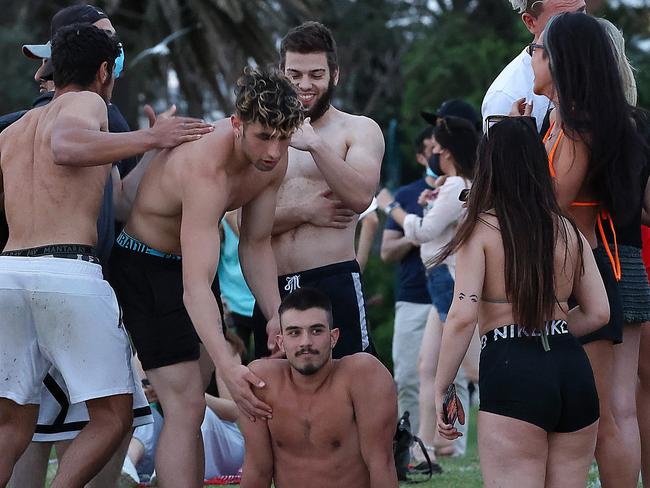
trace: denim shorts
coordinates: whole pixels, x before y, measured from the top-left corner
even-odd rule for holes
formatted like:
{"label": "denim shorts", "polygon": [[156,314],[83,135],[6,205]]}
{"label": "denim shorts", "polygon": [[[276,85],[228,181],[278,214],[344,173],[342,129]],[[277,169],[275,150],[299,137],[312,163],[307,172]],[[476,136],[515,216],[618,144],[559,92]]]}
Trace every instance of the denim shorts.
{"label": "denim shorts", "polygon": [[454,281],[450,273],[446,264],[440,264],[427,270],[427,287],[433,304],[438,312],[441,321],[446,321],[453,297]]}

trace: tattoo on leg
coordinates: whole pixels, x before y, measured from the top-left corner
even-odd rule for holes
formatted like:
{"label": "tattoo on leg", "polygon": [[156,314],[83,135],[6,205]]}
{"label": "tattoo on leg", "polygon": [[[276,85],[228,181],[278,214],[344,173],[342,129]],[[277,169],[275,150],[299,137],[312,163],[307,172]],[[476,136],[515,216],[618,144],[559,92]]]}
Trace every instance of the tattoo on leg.
{"label": "tattoo on leg", "polygon": [[459,295],[459,300],[464,300],[466,297],[466,295],[462,292],[460,292]]}
{"label": "tattoo on leg", "polygon": [[471,296],[469,297],[471,301],[475,303],[478,302],[478,296],[475,294],[471,294],[473,295],[469,295]]}

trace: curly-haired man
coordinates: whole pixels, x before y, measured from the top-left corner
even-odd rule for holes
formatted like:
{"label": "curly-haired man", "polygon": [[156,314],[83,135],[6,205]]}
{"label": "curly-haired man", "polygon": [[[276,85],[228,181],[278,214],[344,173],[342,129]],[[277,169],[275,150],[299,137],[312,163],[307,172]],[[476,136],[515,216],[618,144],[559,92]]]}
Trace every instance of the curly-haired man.
{"label": "curly-haired man", "polygon": [[223,335],[219,286],[216,272],[219,259],[219,223],[226,211],[242,207],[239,252],[244,275],[259,304],[270,319],[269,327],[278,327],[277,311],[281,300],[276,286],[277,269],[270,241],[277,193],[287,168],[288,145],[293,132],[303,121],[301,105],[290,82],[280,72],[264,72],[247,68],[236,86],[236,114],[214,123],[214,132],[177,150],[156,153],[140,184],[129,219],[114,248],[112,268],[117,293],[123,306],[126,327],[130,331],[140,359],[164,409],[165,420],[156,455],[156,473],[165,486],[201,486],[204,465],[200,429],[205,409],[204,391],[212,368],[209,359],[215,364],[236,403],[248,418],[270,417],[270,408],[253,395],[251,385],[259,386],[263,383],[231,355]]}

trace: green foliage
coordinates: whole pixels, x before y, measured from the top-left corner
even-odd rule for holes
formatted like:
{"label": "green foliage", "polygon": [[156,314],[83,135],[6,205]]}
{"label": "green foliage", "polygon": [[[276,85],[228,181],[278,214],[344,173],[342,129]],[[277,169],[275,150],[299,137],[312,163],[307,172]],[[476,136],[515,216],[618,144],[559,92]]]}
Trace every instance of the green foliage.
{"label": "green foliage", "polygon": [[7,54],[3,56],[2,75],[0,79],[0,92],[2,96],[0,100],[0,114],[8,113],[29,108],[32,102],[38,95],[38,86],[33,79],[34,74],[39,66],[38,61],[26,58],[21,51],[21,45],[28,43],[34,44],[38,42],[21,24],[7,28],[0,29],[0,52]]}
{"label": "green foliage", "polygon": [[419,116],[420,110],[434,110],[444,101],[451,98],[461,98],[472,104],[479,112],[483,96],[500,71],[519,53],[530,39],[530,35],[505,1],[492,0],[481,3],[481,7],[469,12],[446,12],[436,18],[433,24],[420,30],[402,60],[402,68],[404,79],[403,97],[401,106],[403,143],[402,149],[407,161],[413,153],[412,141],[425,123]]}
{"label": "green foliage", "polygon": [[[381,360],[386,367],[392,372],[392,340],[394,316],[394,299],[395,265],[383,263],[377,254],[370,256],[363,274],[364,293],[367,301],[368,320],[373,341]],[[383,230],[383,221],[379,228]]]}

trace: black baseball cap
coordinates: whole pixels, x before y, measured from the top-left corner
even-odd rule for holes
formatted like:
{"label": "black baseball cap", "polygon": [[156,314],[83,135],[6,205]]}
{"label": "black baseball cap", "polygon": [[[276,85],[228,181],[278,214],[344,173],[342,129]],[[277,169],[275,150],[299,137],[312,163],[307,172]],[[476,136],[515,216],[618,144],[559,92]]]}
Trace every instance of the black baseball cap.
{"label": "black baseball cap", "polygon": [[468,103],[459,99],[450,99],[443,102],[439,108],[434,112],[430,112],[422,111],[420,114],[423,119],[430,124],[435,126],[439,117],[444,117],[451,116],[463,118],[472,123],[477,130],[480,130],[482,123],[481,118],[473,107]]}
{"label": "black baseball cap", "polygon": [[51,41],[54,37],[60,28],[70,25],[77,24],[93,24],[97,21],[108,17],[103,11],[96,7],[89,5],[73,5],[57,12],[52,19],[50,41],[44,44],[36,45],[23,45],[22,50],[24,55],[32,59],[51,58]]}

